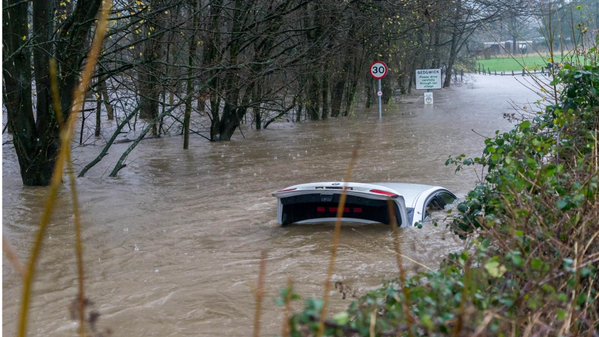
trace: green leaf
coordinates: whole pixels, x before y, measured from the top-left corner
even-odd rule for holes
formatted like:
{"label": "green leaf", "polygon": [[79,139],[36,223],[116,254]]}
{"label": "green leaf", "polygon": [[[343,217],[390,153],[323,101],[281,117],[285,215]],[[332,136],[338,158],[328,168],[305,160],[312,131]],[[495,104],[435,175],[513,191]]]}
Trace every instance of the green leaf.
{"label": "green leaf", "polygon": [[512,251],[508,255],[514,265],[518,267],[522,267],[523,265],[523,261],[521,253],[518,251]]}
{"label": "green leaf", "polygon": [[350,317],[348,313],[346,312],[342,312],[335,314],[333,317],[333,319],[337,324],[342,325],[346,325],[349,321]]}
{"label": "green leaf", "polygon": [[565,320],[567,315],[567,311],[562,309],[559,309],[557,312],[557,317],[559,321],[563,321]]}
{"label": "green leaf", "polygon": [[486,263],[484,267],[491,276],[496,278],[500,277],[507,271],[506,267],[501,264],[500,263],[497,259],[492,259]]}
{"label": "green leaf", "polygon": [[562,211],[566,211],[572,208],[572,203],[567,199],[560,199],[557,203],[557,207]]}
{"label": "green leaf", "polygon": [[533,258],[531,261],[531,268],[535,271],[541,271],[543,268],[544,270],[545,263],[541,260],[537,258]]}

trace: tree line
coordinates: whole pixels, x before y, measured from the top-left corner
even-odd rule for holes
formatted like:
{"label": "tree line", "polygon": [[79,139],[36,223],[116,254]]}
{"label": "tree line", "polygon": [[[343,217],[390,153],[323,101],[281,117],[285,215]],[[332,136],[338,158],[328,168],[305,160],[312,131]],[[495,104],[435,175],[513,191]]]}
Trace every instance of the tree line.
{"label": "tree line", "polygon": [[[212,141],[228,141],[244,122],[259,130],[282,118],[295,121],[318,120],[349,115],[359,100],[371,105],[375,88],[367,69],[374,60],[385,60],[391,70],[384,96],[389,99],[391,90],[411,91],[416,68],[443,68],[446,74],[444,86],[449,86],[452,73],[465,52],[469,39],[479,29],[506,16],[531,15],[524,8],[537,1],[519,0],[393,0],[321,0],[114,0],[110,17],[110,31],[104,45],[85,110],[81,112],[81,143],[85,127],[92,128],[94,136],[100,137],[103,117],[116,122],[116,133],[141,121],[142,131],[132,146],[147,135],[182,134],[184,148],[188,148],[190,134]],[[68,117],[73,101],[73,94],[93,33],[96,14],[103,0],[3,0],[3,95],[8,124],[25,185],[48,185],[58,146],[60,125],[56,118],[58,108]],[[115,134],[107,142],[105,151],[116,138]],[[112,171],[114,176],[124,165],[120,164]],[[57,89],[52,90],[52,81],[57,82]]]}

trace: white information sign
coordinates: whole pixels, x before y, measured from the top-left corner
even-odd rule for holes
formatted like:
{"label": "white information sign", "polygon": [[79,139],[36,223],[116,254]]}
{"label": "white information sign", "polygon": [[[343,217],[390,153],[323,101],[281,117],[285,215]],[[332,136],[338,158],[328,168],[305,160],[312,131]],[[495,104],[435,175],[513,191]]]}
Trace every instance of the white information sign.
{"label": "white information sign", "polygon": [[441,69],[416,69],[416,90],[423,90],[440,89],[442,88],[441,81]]}

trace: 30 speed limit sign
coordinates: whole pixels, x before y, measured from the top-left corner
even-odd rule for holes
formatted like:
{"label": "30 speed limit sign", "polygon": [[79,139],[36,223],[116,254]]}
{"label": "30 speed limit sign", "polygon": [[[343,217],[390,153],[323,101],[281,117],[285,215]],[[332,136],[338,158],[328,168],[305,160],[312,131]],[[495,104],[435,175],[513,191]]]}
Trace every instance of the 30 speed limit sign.
{"label": "30 speed limit sign", "polygon": [[386,77],[388,73],[388,68],[386,64],[384,62],[380,61],[375,61],[370,67],[370,72],[371,76],[375,79],[382,79]]}

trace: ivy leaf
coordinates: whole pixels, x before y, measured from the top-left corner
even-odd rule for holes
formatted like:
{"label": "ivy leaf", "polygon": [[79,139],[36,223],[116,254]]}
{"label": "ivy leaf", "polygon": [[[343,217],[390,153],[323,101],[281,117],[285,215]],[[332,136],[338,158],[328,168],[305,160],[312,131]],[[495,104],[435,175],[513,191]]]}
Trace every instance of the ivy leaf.
{"label": "ivy leaf", "polygon": [[333,317],[334,322],[340,325],[346,325],[349,321],[350,317],[348,313],[346,312],[342,312],[335,314]]}
{"label": "ivy leaf", "polygon": [[505,266],[501,264],[498,260],[494,259],[492,259],[486,263],[484,267],[491,276],[495,278],[501,277],[507,270]]}

